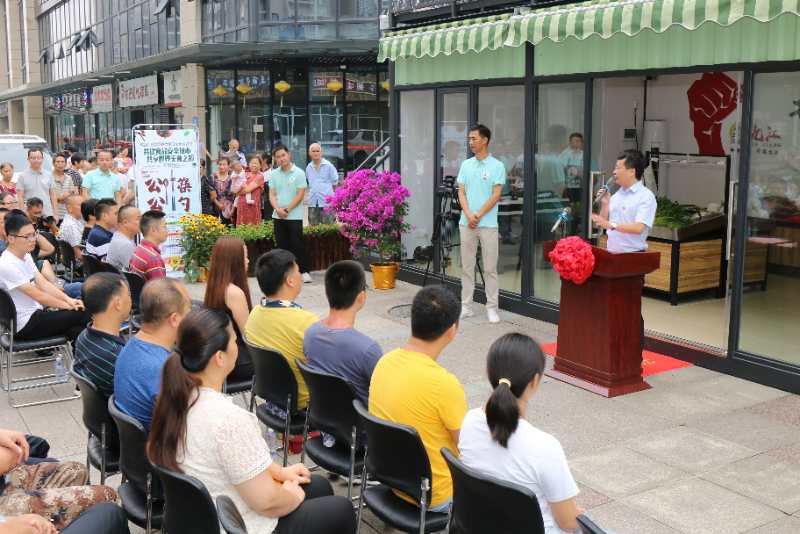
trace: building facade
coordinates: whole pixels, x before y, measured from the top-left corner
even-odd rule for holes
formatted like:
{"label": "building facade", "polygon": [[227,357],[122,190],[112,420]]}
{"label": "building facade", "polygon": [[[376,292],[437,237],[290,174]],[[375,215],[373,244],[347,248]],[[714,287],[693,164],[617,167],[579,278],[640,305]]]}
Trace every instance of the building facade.
{"label": "building facade", "polygon": [[0,61],[9,66],[7,80],[0,80],[0,133],[36,133],[45,137],[55,150],[69,144],[90,155],[99,148],[127,146],[134,124],[196,124],[212,157],[232,138],[240,138],[243,151],[269,152],[279,141],[289,147],[298,163],[305,161],[307,144],[320,141],[327,155],[342,172],[362,162],[388,135],[388,85],[385,68],[376,63],[380,15],[389,8],[385,0],[332,0],[328,2],[229,0],[4,0],[0,5],[6,15],[2,38],[9,46]]}
{"label": "building facade", "polygon": [[[491,153],[505,164],[509,180],[501,195],[499,216],[501,307],[550,321],[558,321],[561,281],[543,252],[549,243],[563,235],[580,235],[602,246],[605,238],[588,224],[596,189],[610,178],[619,152],[634,147],[648,153],[653,163],[643,179],[659,198],[659,212],[647,248],[661,253],[661,269],[646,277],[643,310],[649,348],[796,391],[800,386],[800,360],[792,335],[800,293],[800,17],[797,6],[771,0],[728,0],[589,2],[536,6],[528,2],[398,0],[392,3],[394,26],[381,40],[379,59],[390,61],[393,165],[411,191],[411,232],[405,236],[403,276],[414,281],[425,274],[427,245],[434,251],[433,270],[454,285],[461,275],[456,206],[452,201],[452,183],[461,162],[470,156],[465,138],[470,124],[481,122],[493,130]],[[567,208],[568,221],[554,225]]]}

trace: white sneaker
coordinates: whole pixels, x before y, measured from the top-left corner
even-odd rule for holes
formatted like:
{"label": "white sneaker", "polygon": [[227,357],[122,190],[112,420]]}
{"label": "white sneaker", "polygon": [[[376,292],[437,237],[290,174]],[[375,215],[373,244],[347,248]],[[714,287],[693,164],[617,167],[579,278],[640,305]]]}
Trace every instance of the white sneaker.
{"label": "white sneaker", "polygon": [[500,318],[497,311],[493,309],[489,308],[491,309],[487,309],[487,315],[489,323],[491,323],[495,324],[500,322]]}
{"label": "white sneaker", "polygon": [[460,319],[464,319],[470,317],[472,317],[474,314],[470,308],[462,305],[460,316]]}
{"label": "white sneaker", "polygon": [[305,272],[306,273],[302,273],[302,281],[305,283],[312,283],[313,280],[309,273]]}

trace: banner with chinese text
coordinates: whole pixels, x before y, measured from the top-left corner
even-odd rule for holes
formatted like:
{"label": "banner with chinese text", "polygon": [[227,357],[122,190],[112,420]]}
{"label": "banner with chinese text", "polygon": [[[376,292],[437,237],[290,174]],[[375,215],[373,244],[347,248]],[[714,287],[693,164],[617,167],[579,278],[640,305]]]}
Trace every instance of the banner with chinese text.
{"label": "banner with chinese text", "polygon": [[180,243],[182,231],[178,221],[182,215],[201,212],[200,193],[198,140],[198,130],[190,128],[171,129],[174,125],[148,125],[157,128],[161,126],[165,129],[142,129],[134,128],[134,169],[136,184],[137,207],[143,212],[150,210],[165,211],[169,234],[167,241],[160,246],[169,276],[181,276],[183,251]]}

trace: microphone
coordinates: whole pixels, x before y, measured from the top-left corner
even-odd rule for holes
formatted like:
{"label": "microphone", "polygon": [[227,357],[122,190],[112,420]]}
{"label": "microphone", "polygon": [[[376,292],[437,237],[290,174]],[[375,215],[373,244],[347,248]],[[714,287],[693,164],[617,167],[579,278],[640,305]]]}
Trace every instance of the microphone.
{"label": "microphone", "polygon": [[613,174],[601,188],[600,188],[596,194],[594,201],[595,205],[608,191],[614,179]]}
{"label": "microphone", "polygon": [[555,223],[551,229],[551,233],[555,233],[562,223],[569,221],[571,218],[571,214],[572,210],[571,207],[565,207],[560,214],[557,219]]}

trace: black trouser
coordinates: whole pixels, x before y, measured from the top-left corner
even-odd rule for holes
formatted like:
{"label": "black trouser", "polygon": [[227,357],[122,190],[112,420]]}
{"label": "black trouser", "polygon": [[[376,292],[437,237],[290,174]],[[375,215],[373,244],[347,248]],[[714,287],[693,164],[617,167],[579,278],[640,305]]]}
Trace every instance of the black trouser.
{"label": "black trouser", "polygon": [[331,484],[326,480],[318,475],[312,475],[310,484],[300,486],[305,490],[306,497],[302,504],[293,512],[279,519],[276,534],[350,534],[356,532],[356,519],[352,504],[347,498],[340,496],[334,496]]}
{"label": "black trouser", "polygon": [[76,338],[91,320],[90,315],[83,311],[63,310],[49,311],[37,310],[30,318],[24,328],[16,333],[15,338],[21,340],[32,340],[62,336],[66,337],[74,344]]}
{"label": "black trouser", "polygon": [[122,508],[115,504],[109,503],[101,503],[93,506],[79,516],[69,525],[60,532],[63,534],[130,534],[126,515]]}
{"label": "black trouser", "polygon": [[308,270],[303,239],[303,224],[302,220],[273,219],[274,227],[274,234],[276,247],[290,251],[295,255],[301,273],[306,273]]}

